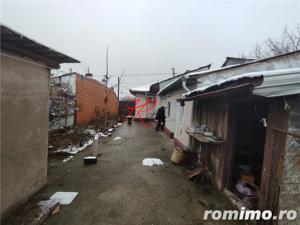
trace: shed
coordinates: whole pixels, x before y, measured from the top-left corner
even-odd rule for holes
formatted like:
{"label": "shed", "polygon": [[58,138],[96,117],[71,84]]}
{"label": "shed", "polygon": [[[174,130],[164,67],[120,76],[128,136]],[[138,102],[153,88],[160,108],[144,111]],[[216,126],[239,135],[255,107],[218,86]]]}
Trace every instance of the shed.
{"label": "shed", "polygon": [[[247,207],[257,208],[261,210],[271,210],[275,216],[280,209],[299,210],[300,190],[296,187],[300,182],[300,169],[297,161],[300,157],[299,147],[300,143],[300,127],[299,123],[300,111],[300,68],[278,70],[247,73],[203,85],[185,95],[178,101],[194,101],[194,123],[201,127],[206,127],[207,131],[212,132],[214,136],[208,137],[195,126],[191,131],[193,150],[199,153],[201,165],[205,165],[213,175],[213,179],[219,188],[235,193],[237,192],[236,185],[240,180],[251,183],[259,188],[259,196],[258,201]],[[270,220],[265,224],[272,224]],[[278,224],[285,224],[281,220]]]}
{"label": "shed", "polygon": [[11,29],[4,25],[1,25],[1,121],[1,219],[3,220],[31,197],[35,193],[43,187],[47,182],[48,127],[48,120],[49,116],[48,111],[50,69],[55,68],[59,68],[60,63],[75,63],[80,61],[54,50],[31,39],[18,32]]}

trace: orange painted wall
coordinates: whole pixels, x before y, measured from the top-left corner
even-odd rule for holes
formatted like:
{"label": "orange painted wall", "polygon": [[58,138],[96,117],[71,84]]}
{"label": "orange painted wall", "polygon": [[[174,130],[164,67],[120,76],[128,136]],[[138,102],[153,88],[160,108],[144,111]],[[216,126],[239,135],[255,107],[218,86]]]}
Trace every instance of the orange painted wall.
{"label": "orange painted wall", "polygon": [[[75,124],[80,125],[86,125],[90,123],[90,121],[96,118],[96,112],[100,112],[103,117],[103,110],[110,113],[110,115],[117,115],[118,111],[119,103],[116,95],[114,91],[94,79],[78,75],[76,77],[76,105],[78,109],[75,116]],[[105,100],[106,95],[107,99],[106,110],[105,107]]]}

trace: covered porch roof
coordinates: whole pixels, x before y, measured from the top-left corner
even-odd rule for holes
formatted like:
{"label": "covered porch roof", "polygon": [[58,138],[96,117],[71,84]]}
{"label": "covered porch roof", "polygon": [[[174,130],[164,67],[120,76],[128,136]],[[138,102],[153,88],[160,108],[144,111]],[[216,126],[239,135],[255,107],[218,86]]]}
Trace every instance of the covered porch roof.
{"label": "covered porch roof", "polygon": [[177,101],[189,101],[200,100],[206,98],[215,97],[230,96],[237,93],[238,91],[245,90],[249,91],[252,95],[257,96],[269,98],[276,97],[300,94],[300,68],[293,68],[291,69],[284,69],[280,70],[266,71],[247,73],[232,77],[222,80],[218,80],[206,84],[204,83],[196,89],[183,95],[184,96]]}

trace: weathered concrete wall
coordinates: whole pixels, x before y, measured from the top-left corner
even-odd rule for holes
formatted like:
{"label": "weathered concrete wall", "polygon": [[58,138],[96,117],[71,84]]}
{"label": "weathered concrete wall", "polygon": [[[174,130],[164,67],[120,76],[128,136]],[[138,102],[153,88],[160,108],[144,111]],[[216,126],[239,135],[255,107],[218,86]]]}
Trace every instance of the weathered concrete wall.
{"label": "weathered concrete wall", "polygon": [[33,194],[46,184],[47,178],[47,155],[48,133],[48,120],[49,72],[46,68],[10,58],[1,55],[1,106],[2,110],[1,117],[1,209],[1,217],[2,219],[15,210],[19,205],[23,203]]}
{"label": "weathered concrete wall", "polygon": [[[294,221],[288,221],[284,220],[279,222],[279,224],[300,224],[300,188],[300,139],[289,134],[287,141],[286,150],[283,163],[282,180],[280,191],[279,202],[279,209],[284,210],[296,210],[298,215],[297,219]],[[288,103],[291,108],[290,114],[289,118],[288,131],[295,134],[300,135],[300,94],[291,98]]]}
{"label": "weathered concrete wall", "polygon": [[[103,117],[105,113],[111,116],[118,116],[118,111],[119,103],[116,95],[113,90],[105,86],[99,82],[97,80],[78,75],[76,77],[76,106],[78,109],[75,116],[76,124],[81,125],[86,125],[90,123],[93,119],[97,119],[97,117]],[[104,102],[107,97],[107,103]]]}

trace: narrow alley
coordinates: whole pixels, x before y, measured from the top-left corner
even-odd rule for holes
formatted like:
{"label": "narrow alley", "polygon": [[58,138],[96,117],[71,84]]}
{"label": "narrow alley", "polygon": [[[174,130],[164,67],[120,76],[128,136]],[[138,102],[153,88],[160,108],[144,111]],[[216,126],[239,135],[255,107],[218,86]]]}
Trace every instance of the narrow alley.
{"label": "narrow alley", "polygon": [[[205,206],[201,203],[203,199],[213,208],[228,208],[228,201],[224,199],[221,193],[211,191],[203,191],[199,185],[188,180],[183,166],[173,165],[170,161],[170,157],[173,146],[171,141],[161,132],[156,132],[152,126],[147,128],[137,121],[131,127],[125,124],[118,129],[111,138],[104,139],[108,141],[99,147],[103,155],[96,165],[83,166],[83,156],[91,154],[91,148],[77,155],[71,161],[54,165],[49,171],[49,181],[47,187],[34,197],[41,199],[47,199],[54,193],[58,191],[75,191],[79,193],[71,205],[61,206],[61,212],[48,218],[44,224],[49,225],[59,225],[82,224],[86,225],[107,224],[165,224],[212,224],[208,221],[202,221]],[[143,159],[149,157],[160,158],[165,164],[161,166],[146,167],[142,165]],[[117,136],[122,137],[121,141],[112,139]],[[223,224],[232,224],[232,221],[228,221]]]}
{"label": "narrow alley", "polygon": [[175,0],[161,1],[104,0],[24,1],[1,1],[0,48],[0,97],[1,101],[0,138],[1,178],[0,225],[227,225],[300,225],[300,1],[228,1]]}

